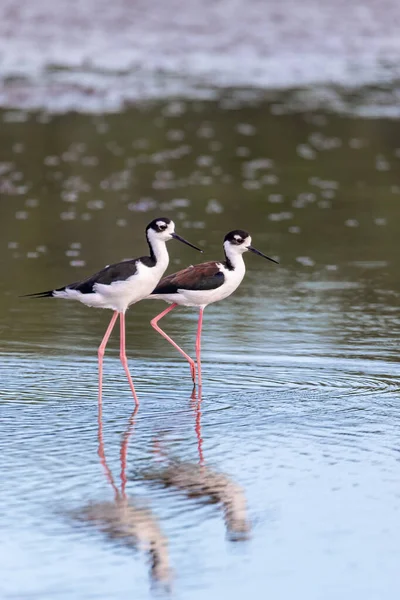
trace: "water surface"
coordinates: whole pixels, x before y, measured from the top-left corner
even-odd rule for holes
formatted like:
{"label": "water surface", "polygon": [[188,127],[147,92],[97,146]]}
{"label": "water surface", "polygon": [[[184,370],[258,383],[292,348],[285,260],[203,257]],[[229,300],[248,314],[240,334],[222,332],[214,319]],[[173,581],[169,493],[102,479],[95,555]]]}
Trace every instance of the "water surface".
{"label": "water surface", "polygon": [[[400,281],[398,276],[399,168],[399,123],[380,120],[348,119],[321,112],[286,114],[281,104],[228,98],[215,102],[169,101],[106,116],[32,114],[14,110],[1,113],[0,326],[1,424],[0,448],[2,563],[1,595],[5,598],[145,599],[159,593],[179,598],[263,597],[320,599],[397,598],[399,517],[399,369],[398,354]],[[204,317],[202,398],[192,397],[189,366],[149,327],[149,320],[166,306],[159,302],[141,302],[127,313],[127,345],[131,370],[141,402],[137,415],[118,357],[118,338],[112,338],[105,360],[103,413],[98,421],[96,350],[111,314],[60,301],[20,299],[18,295],[58,286],[83,277],[108,263],[144,253],[144,226],[159,214],[173,217],[181,234],[206,249],[205,260],[220,258],[223,235],[234,227],[249,229],[256,247],[280,260],[280,266],[246,255],[247,275],[237,294],[220,304],[208,307]],[[189,353],[193,353],[197,314],[188,309],[176,309],[162,325]],[[170,242],[171,272],[200,259],[192,249]]]}

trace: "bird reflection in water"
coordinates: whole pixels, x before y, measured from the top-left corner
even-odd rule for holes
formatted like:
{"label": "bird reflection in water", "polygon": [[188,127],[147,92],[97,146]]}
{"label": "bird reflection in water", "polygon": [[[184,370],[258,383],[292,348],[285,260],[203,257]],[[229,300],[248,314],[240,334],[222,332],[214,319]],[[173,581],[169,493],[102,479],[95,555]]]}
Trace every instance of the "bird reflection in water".
{"label": "bird reflection in water", "polygon": [[190,498],[196,498],[219,504],[223,509],[225,522],[229,539],[233,541],[247,540],[250,535],[251,527],[247,512],[247,504],[243,488],[229,477],[206,466],[203,453],[203,441],[201,423],[202,411],[201,391],[197,397],[194,390],[191,399],[191,403],[195,416],[195,430],[197,439],[198,455],[199,459],[197,464],[186,462],[171,458],[163,454],[163,458],[167,461],[166,467],[145,474],[146,479],[163,485],[167,487],[175,488],[183,492]]}
{"label": "bird reflection in water", "polygon": [[150,572],[153,580],[168,587],[171,579],[167,539],[163,533],[156,517],[148,507],[141,506],[126,494],[126,466],[128,446],[133,430],[138,407],[137,405],[129,420],[128,427],[123,437],[120,453],[121,471],[120,476],[121,484],[119,490],[107,462],[104,449],[102,418],[102,403],[98,405],[98,439],[99,443],[98,452],[106,477],[114,492],[114,501],[95,503],[91,503],[80,512],[79,519],[93,524],[111,540],[117,541],[129,547],[138,548],[149,554],[151,567]]}

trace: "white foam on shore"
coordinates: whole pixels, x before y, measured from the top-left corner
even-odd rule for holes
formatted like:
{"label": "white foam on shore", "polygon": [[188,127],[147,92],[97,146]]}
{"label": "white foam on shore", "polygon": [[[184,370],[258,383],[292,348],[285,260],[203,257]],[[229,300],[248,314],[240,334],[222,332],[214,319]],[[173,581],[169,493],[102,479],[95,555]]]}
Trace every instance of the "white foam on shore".
{"label": "white foam on shore", "polygon": [[[40,108],[60,112],[71,110],[102,112],[120,110],[126,102],[174,96],[195,97],[212,97],[227,88],[249,88],[262,91],[301,88],[312,90],[301,96],[301,100],[347,112],[359,112],[368,116],[399,116],[398,91],[393,83],[400,79],[400,3],[396,0],[302,0],[186,0],[134,0],[84,0],[20,0],[16,6],[15,0],[3,0],[0,6],[0,105],[27,109]],[[384,87],[379,97],[370,89],[355,104],[346,101],[344,91],[377,85]],[[291,101],[295,105],[299,98],[295,93]]]}

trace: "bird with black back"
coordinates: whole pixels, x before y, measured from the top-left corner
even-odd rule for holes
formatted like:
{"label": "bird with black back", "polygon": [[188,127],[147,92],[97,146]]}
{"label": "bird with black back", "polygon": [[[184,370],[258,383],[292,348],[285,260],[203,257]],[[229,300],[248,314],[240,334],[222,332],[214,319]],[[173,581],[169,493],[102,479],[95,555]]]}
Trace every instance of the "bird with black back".
{"label": "bird with black back", "polygon": [[155,299],[162,299],[172,305],[155,317],[151,322],[152,327],[173,345],[184,357],[189,362],[194,386],[196,382],[196,365],[194,360],[177,345],[158,325],[159,320],[178,306],[195,307],[199,309],[199,315],[196,340],[196,353],[198,377],[198,382],[200,389],[202,384],[201,361],[201,338],[203,315],[205,307],[212,303],[225,299],[233,293],[239,286],[245,274],[245,265],[242,254],[249,251],[279,265],[276,260],[267,256],[252,246],[252,240],[250,234],[243,230],[233,230],[226,234],[223,243],[225,260],[208,262],[192,266],[163,278],[148,298]]}
{"label": "bird with black back", "polygon": [[114,313],[98,350],[99,386],[99,403],[102,399],[103,359],[106,346],[118,317],[120,317],[120,358],[130,386],[136,405],[140,404],[130,374],[127,361],[125,343],[125,313],[130,306],[148,296],[158,284],[169,264],[169,256],[165,243],[172,239],[176,239],[201,252],[203,251],[175,233],[175,223],[170,218],[156,218],[146,228],[146,238],[150,251],[149,255],[112,264],[107,266],[88,278],[51,290],[25,295],[34,298],[59,298],[77,301],[89,307],[112,309]]}

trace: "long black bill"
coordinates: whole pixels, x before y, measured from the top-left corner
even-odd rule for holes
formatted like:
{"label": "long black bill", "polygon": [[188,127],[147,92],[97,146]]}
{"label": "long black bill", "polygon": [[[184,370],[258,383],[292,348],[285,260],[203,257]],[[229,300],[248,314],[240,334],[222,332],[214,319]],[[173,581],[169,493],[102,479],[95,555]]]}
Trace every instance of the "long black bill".
{"label": "long black bill", "polygon": [[171,234],[173,238],[195,249],[203,253],[203,250],[197,247],[186,240],[185,239],[174,232],[174,233]]}
{"label": "long black bill", "polygon": [[275,263],[275,264],[279,264],[279,262],[267,256],[252,246],[248,246],[247,248],[252,252],[258,255]]}

